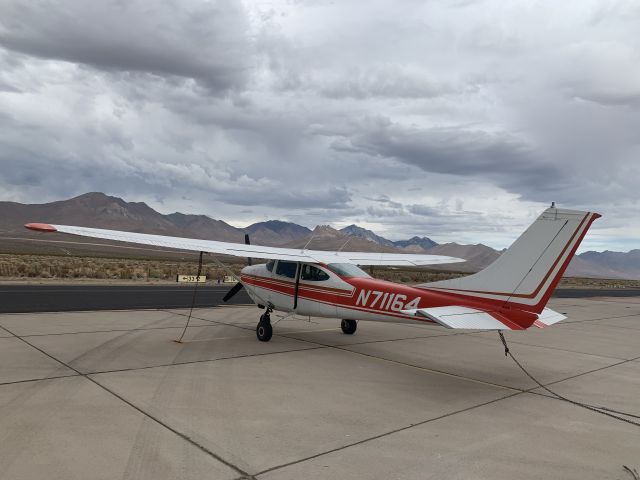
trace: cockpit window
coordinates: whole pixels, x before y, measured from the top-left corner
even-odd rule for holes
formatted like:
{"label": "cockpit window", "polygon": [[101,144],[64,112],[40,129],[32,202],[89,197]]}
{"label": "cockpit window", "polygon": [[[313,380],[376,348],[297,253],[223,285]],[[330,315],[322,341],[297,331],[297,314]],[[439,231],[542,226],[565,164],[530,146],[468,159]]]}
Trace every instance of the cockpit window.
{"label": "cockpit window", "polygon": [[327,265],[327,268],[333,272],[343,277],[371,277],[368,274],[355,265],[347,263],[332,263]]}
{"label": "cockpit window", "polygon": [[295,278],[296,274],[297,266],[297,262],[292,262],[279,260],[277,264],[276,270],[276,274],[291,278]]}
{"label": "cockpit window", "polygon": [[273,270],[274,264],[275,266],[275,262],[274,260],[270,260],[266,265],[266,269],[270,272],[274,271]]}
{"label": "cockpit window", "polygon": [[302,265],[301,278],[302,280],[313,281],[324,281],[330,278],[328,274],[319,268],[308,264]]}

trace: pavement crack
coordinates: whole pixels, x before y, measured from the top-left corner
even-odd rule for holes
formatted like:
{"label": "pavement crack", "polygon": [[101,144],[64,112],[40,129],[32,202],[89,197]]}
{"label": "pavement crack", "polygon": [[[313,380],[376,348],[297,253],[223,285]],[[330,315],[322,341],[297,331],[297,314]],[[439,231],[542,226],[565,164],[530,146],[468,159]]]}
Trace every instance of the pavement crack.
{"label": "pavement crack", "polygon": [[93,375],[128,372],[159,368],[180,366],[203,363],[211,363],[224,360],[232,360],[237,359],[257,357],[305,351],[316,350],[324,348],[325,347],[307,347],[303,348],[268,352],[253,354],[239,355],[207,359],[170,363],[151,365],[146,366],[98,371],[87,372],[86,375]]}
{"label": "pavement crack", "polygon": [[4,382],[0,382],[0,386],[17,384],[24,383],[30,383],[51,380],[61,379],[73,377],[77,377],[78,375],[74,373],[69,375],[62,375],[49,377],[39,378],[27,379],[19,380]]}
{"label": "pavement crack", "polygon": [[609,359],[616,360],[627,360],[623,358],[605,355],[597,354],[581,351],[549,346],[528,343],[520,342],[509,339],[509,344],[515,344],[529,347],[533,347],[565,352],[569,353],[573,353]]}
{"label": "pavement crack", "polygon": [[451,412],[395,429],[389,431],[338,447],[331,449],[290,462],[269,468],[255,474],[255,477],[287,467],[308,461],[323,456],[366,443],[417,427],[449,417],[485,406],[520,395],[526,392],[517,392],[502,397]]}
{"label": "pavement crack", "polygon": [[157,417],[144,410],[90,376],[90,374],[86,374],[52,355],[21,337],[15,334],[5,327],[0,327],[29,346],[69,369],[73,371],[78,375],[86,379],[140,413],[154,422],[168,430],[221,463],[232,469],[242,476],[250,478],[250,474],[217,454],[193,439],[188,435],[171,426]]}

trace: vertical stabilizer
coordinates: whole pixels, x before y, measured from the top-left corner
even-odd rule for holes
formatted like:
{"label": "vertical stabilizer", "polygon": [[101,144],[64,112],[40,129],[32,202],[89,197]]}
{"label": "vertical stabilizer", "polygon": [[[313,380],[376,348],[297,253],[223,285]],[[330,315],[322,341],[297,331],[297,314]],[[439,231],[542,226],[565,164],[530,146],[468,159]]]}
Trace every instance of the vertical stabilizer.
{"label": "vertical stabilizer", "polygon": [[492,304],[538,313],[542,311],[548,300],[593,221],[601,216],[596,213],[560,209],[553,207],[544,211],[532,225],[493,263],[478,273],[465,277],[421,285],[421,287],[436,291]]}

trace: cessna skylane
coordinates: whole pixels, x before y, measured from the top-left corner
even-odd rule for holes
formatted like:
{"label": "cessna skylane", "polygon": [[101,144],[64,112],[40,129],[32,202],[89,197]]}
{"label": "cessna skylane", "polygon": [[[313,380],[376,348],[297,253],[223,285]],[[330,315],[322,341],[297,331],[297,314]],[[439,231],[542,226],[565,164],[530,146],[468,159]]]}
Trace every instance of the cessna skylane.
{"label": "cessna skylane", "polygon": [[412,286],[374,279],[358,266],[418,266],[455,263],[463,260],[451,257],[421,254],[371,253],[281,248],[164,236],[73,226],[31,223],[24,226],[30,230],[56,232],[146,245],[269,260],[264,264],[246,266],[242,269],[238,283],[226,294],[225,301],[245,287],[256,306],[264,310],[255,329],[259,341],[270,341],[273,331],[270,314],[275,311],[306,316],[340,318],[344,334],[355,334],[359,320],[435,324],[452,329],[497,330],[525,330],[532,326],[543,328],[563,320],[565,316],[545,306],[593,221],[601,216],[597,213],[560,209],[552,205],[494,262],[480,272],[464,277]]}

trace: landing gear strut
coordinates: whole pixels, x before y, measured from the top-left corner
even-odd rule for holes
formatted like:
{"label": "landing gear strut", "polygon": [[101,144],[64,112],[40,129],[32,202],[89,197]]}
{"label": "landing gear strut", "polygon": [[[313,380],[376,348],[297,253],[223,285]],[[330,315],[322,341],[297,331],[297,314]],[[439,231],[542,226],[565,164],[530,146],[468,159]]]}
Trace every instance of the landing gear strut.
{"label": "landing gear strut", "polygon": [[258,339],[263,342],[266,342],[270,340],[272,336],[273,330],[272,326],[270,322],[270,308],[265,313],[261,315],[259,322],[256,328],[256,335]]}
{"label": "landing gear strut", "polygon": [[341,328],[344,334],[354,334],[357,328],[357,321],[355,320],[343,319],[341,322]]}

